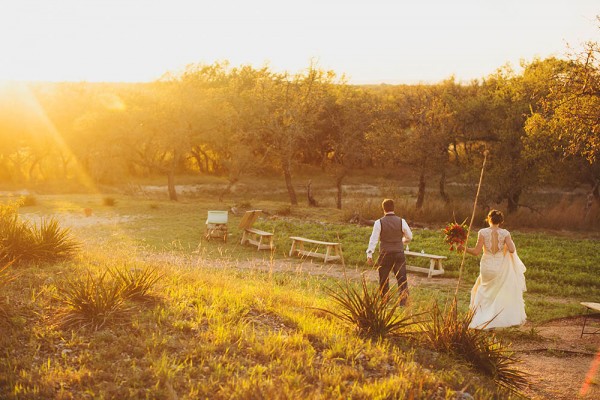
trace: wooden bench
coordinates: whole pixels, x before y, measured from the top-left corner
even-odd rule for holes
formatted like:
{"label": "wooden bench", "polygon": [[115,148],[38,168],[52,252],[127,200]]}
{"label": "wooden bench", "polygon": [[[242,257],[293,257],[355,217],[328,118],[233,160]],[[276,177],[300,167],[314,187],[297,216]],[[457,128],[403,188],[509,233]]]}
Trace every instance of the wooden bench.
{"label": "wooden bench", "polygon": [[407,256],[413,256],[427,258],[430,260],[430,264],[429,268],[408,265],[407,261],[407,270],[418,272],[428,273],[428,278],[445,273],[442,265],[442,261],[448,257],[442,256],[410,251],[406,251],[403,253]]}
{"label": "wooden bench", "polygon": [[[588,302],[581,302],[580,304],[586,307],[586,313],[584,317],[584,321],[580,338],[585,334],[600,334],[600,328],[590,332],[585,332],[585,329],[588,318],[592,317],[592,318],[596,317],[596,318],[600,317],[600,303]],[[592,313],[589,312],[592,311]]]}
{"label": "wooden bench", "polygon": [[[340,243],[319,241],[300,237],[290,237],[292,241],[291,249],[288,255],[293,256],[295,252],[300,256],[323,258],[325,264],[329,261],[340,260],[343,266],[344,265],[344,261]],[[314,245],[312,250],[305,250],[304,245],[306,243]],[[319,252],[316,250],[320,247],[325,247],[325,253]]]}
{"label": "wooden bench", "polygon": [[242,229],[242,233],[241,244],[249,243],[257,246],[258,250],[268,249],[269,250],[274,250],[274,245],[273,241],[274,233],[263,231],[258,229],[252,228],[252,226],[262,212],[261,210],[252,210],[246,212],[239,224],[239,228]]}

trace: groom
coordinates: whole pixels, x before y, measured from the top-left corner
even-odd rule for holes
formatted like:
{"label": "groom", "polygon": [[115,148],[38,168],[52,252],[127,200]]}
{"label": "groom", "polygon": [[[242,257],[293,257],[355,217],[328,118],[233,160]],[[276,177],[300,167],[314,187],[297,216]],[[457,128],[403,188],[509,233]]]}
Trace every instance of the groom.
{"label": "groom", "polygon": [[405,220],[395,215],[394,210],[394,201],[390,199],[385,199],[382,203],[384,216],[374,222],[373,229],[369,242],[367,252],[367,264],[372,266],[373,262],[372,257],[378,242],[380,242],[380,253],[377,263],[379,276],[380,290],[382,296],[386,297],[389,289],[389,275],[392,270],[398,282],[401,305],[404,305],[408,296],[408,292],[406,272],[406,262],[404,252],[404,244],[412,241],[412,232]]}

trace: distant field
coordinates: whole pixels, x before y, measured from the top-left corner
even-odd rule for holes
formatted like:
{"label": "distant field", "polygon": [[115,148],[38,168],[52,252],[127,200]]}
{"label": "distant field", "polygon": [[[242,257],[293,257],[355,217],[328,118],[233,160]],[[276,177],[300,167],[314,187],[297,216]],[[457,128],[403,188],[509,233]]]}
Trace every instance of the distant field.
{"label": "distant field", "polygon": [[[33,220],[44,215],[57,215],[66,226],[70,226],[75,234],[89,249],[112,249],[133,246],[139,250],[177,251],[186,254],[195,252],[209,258],[247,259],[256,257],[286,259],[291,243],[289,236],[302,236],[320,240],[341,242],[347,266],[365,267],[365,252],[371,228],[345,222],[350,212],[333,208],[291,207],[282,201],[231,201],[220,203],[198,193],[192,198],[185,198],[178,202],[170,202],[152,197],[121,195],[39,195],[36,205],[21,208],[22,215]],[[515,229],[513,235],[519,254],[528,268],[527,275],[529,293],[558,296],[570,296],[583,299],[600,297],[600,256],[597,250],[600,240],[596,234],[522,230]],[[226,210],[235,205],[240,212],[249,208],[265,210],[266,215],[257,221],[254,227],[275,233],[275,250],[272,255],[267,251],[257,252],[252,246],[240,246],[241,231],[237,228],[242,215],[229,214],[229,241],[225,244],[219,240],[207,241],[202,239],[205,228],[204,224],[208,210]],[[412,250],[448,256],[444,266],[448,277],[457,276],[461,258],[443,243],[441,231],[443,225],[427,224],[425,228],[413,227],[414,239],[410,245]],[[465,264],[465,282],[473,282],[478,274],[478,258],[467,256]],[[103,205],[107,196],[115,200],[115,206]],[[85,217],[83,208],[92,208],[93,216]],[[478,225],[471,234],[471,244],[475,242]],[[410,260],[415,266],[427,260]]]}

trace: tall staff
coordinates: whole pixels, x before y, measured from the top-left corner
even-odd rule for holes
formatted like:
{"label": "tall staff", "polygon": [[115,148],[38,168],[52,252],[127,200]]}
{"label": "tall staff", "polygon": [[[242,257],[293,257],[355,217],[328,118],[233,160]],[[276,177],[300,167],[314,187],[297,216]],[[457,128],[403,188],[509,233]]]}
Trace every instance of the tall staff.
{"label": "tall staff", "polygon": [[459,288],[462,276],[463,268],[465,259],[468,240],[471,230],[476,211],[477,204],[484,173],[487,157],[489,154],[489,150],[485,150],[483,153],[484,157],[482,166],[478,185],[473,207],[472,214],[469,225],[467,231],[467,235],[460,265],[459,269],[459,273],[458,280],[455,292],[455,300],[458,293]]}

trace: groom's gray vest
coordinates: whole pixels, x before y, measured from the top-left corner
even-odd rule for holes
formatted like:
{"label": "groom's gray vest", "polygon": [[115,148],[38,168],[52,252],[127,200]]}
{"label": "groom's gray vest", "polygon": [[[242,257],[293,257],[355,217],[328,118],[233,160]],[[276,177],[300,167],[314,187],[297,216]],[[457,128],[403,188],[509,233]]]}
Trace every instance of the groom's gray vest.
{"label": "groom's gray vest", "polygon": [[381,225],[380,242],[380,253],[398,253],[404,251],[402,239],[404,235],[402,228],[402,218],[392,214],[387,214],[379,220]]}

